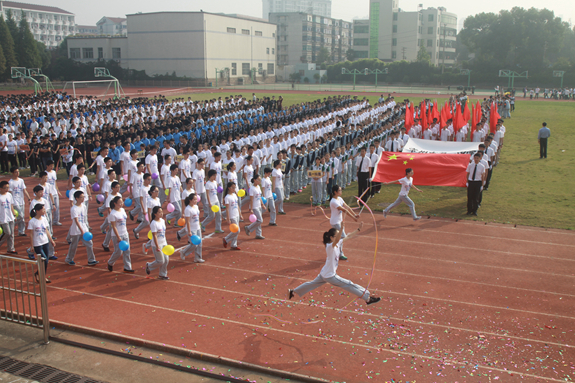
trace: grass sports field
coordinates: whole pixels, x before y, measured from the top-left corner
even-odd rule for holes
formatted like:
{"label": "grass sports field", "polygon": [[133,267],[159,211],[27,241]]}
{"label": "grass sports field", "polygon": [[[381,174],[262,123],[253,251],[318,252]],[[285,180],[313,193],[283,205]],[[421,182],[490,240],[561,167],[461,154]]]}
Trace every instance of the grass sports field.
{"label": "grass sports field", "polygon": [[[466,190],[462,188],[436,187],[422,187],[424,193],[410,193],[416,205],[418,214],[459,219],[470,219],[483,221],[575,230],[575,178],[572,173],[575,166],[575,136],[573,130],[573,116],[575,116],[575,102],[533,101],[519,99],[516,104],[516,110],[505,124],[507,129],[499,165],[495,168],[489,190],[484,193],[482,206],[478,217],[470,218],[466,215]],[[399,189],[399,185],[382,186],[381,193],[370,200],[370,205],[377,210],[381,210],[396,199]],[[257,92],[258,97],[283,95],[285,106],[314,100],[328,96],[322,94],[262,93]],[[552,133],[549,143],[547,160],[539,160],[539,147],[537,141],[537,134],[543,120],[547,123]],[[203,100],[229,96],[240,92],[232,91],[224,93],[196,94],[181,96],[195,100]],[[292,202],[308,203],[311,191],[308,187],[304,192],[290,199]],[[353,184],[344,191],[344,199],[349,202],[357,191],[357,185]],[[408,214],[408,208],[403,204],[393,212]],[[378,94],[367,97],[372,104],[377,102]],[[409,97],[412,101],[419,103],[421,98]],[[438,102],[443,105],[445,98],[439,98]],[[251,92],[242,95],[251,98]],[[417,174],[414,181],[417,185]]]}

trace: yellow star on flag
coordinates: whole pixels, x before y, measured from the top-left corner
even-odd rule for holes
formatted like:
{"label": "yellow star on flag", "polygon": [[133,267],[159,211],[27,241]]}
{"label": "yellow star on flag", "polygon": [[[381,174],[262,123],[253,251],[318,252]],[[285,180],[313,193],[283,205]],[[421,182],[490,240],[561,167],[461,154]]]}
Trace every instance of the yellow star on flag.
{"label": "yellow star on flag", "polygon": [[403,164],[406,165],[407,165],[408,161],[404,161]]}
{"label": "yellow star on flag", "polygon": [[408,159],[413,160],[414,160],[414,157],[413,156]]}
{"label": "yellow star on flag", "polygon": [[388,158],[388,161],[395,159],[398,159],[397,155],[394,154],[392,155]]}

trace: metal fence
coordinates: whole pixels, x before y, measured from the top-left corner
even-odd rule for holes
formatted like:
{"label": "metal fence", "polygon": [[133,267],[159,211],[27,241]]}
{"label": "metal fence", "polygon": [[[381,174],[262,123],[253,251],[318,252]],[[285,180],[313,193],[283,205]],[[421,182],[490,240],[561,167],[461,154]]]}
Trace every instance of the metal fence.
{"label": "metal fence", "polygon": [[[0,288],[2,292],[2,298],[0,310],[0,320],[3,320],[43,329],[44,340],[45,344],[49,342],[49,327],[50,329],[46,291],[47,292],[44,267],[44,263],[39,256],[37,261],[17,258],[4,255],[0,255]],[[35,275],[38,270],[38,276],[37,281]]]}

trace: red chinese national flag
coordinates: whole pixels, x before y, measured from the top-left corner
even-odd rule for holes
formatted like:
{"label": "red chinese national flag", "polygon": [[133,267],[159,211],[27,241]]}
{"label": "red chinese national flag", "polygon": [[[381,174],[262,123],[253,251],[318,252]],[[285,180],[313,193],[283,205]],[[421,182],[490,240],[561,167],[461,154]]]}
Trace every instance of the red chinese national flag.
{"label": "red chinese national flag", "polygon": [[469,161],[469,154],[452,154],[418,153],[383,152],[377,166],[377,171],[373,179],[376,182],[390,182],[405,177],[405,170],[411,167],[414,171],[414,184],[426,186],[441,186],[466,187],[466,172]]}
{"label": "red chinese national flag", "polygon": [[468,123],[471,118],[471,115],[468,104],[469,104],[469,101],[467,101],[465,105],[464,111],[463,114],[463,118],[466,124],[467,123]]}
{"label": "red chinese national flag", "polygon": [[497,106],[495,102],[491,104],[490,115],[490,129],[491,133],[495,133],[496,132],[496,128],[497,122],[500,118],[500,116],[497,110]]}
{"label": "red chinese national flag", "polygon": [[432,120],[435,119],[440,120],[440,117],[437,106],[437,99],[433,106],[432,116]]}
{"label": "red chinese national flag", "polygon": [[404,125],[406,129],[406,133],[409,133],[409,131],[414,124],[413,109],[413,104],[411,104],[406,107],[405,121]]}

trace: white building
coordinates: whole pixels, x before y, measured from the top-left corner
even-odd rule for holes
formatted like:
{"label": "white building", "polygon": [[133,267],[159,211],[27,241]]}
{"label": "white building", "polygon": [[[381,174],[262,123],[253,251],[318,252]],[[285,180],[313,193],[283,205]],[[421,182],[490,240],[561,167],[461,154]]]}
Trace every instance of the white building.
{"label": "white building", "polygon": [[93,35],[97,35],[99,34],[99,30],[97,26],[93,25],[76,25],[76,34],[79,35],[86,35],[84,36]]}
{"label": "white building", "polygon": [[270,13],[290,13],[294,12],[301,13],[306,13],[329,18],[331,17],[331,0],[262,0],[263,10],[263,18],[267,20]]}
{"label": "white building", "polygon": [[103,16],[96,24],[99,30],[98,34],[102,35],[115,36],[120,35],[127,36],[127,18],[109,17]]}
{"label": "white building", "polygon": [[[448,12],[444,7],[422,9],[422,4],[416,12],[405,12],[399,8],[399,0],[370,0],[370,20],[354,20],[354,44],[353,48],[356,53],[356,58],[377,58],[388,62],[400,60],[416,61],[419,49],[422,45],[429,52],[432,65],[454,66],[455,62],[455,45],[457,30],[457,15]],[[367,35],[365,35],[366,24],[369,30]]]}
{"label": "white building", "polygon": [[216,81],[216,72],[219,83],[232,84],[250,83],[253,75],[258,82],[275,81],[276,43],[276,26],[262,19],[201,12],[159,12],[127,15],[128,32],[126,37],[89,37],[68,39],[69,57],[79,61],[94,61],[99,58],[117,60],[124,69],[145,70],[148,75],[160,75],[176,73],[177,76],[203,80],[207,83]]}
{"label": "white building", "polygon": [[76,33],[75,14],[56,7],[38,5],[9,1],[0,1],[0,11],[6,20],[8,11],[10,10],[17,24],[20,20],[23,11],[29,24],[31,31],[37,41],[41,41],[49,48],[56,48],[65,37]]}

